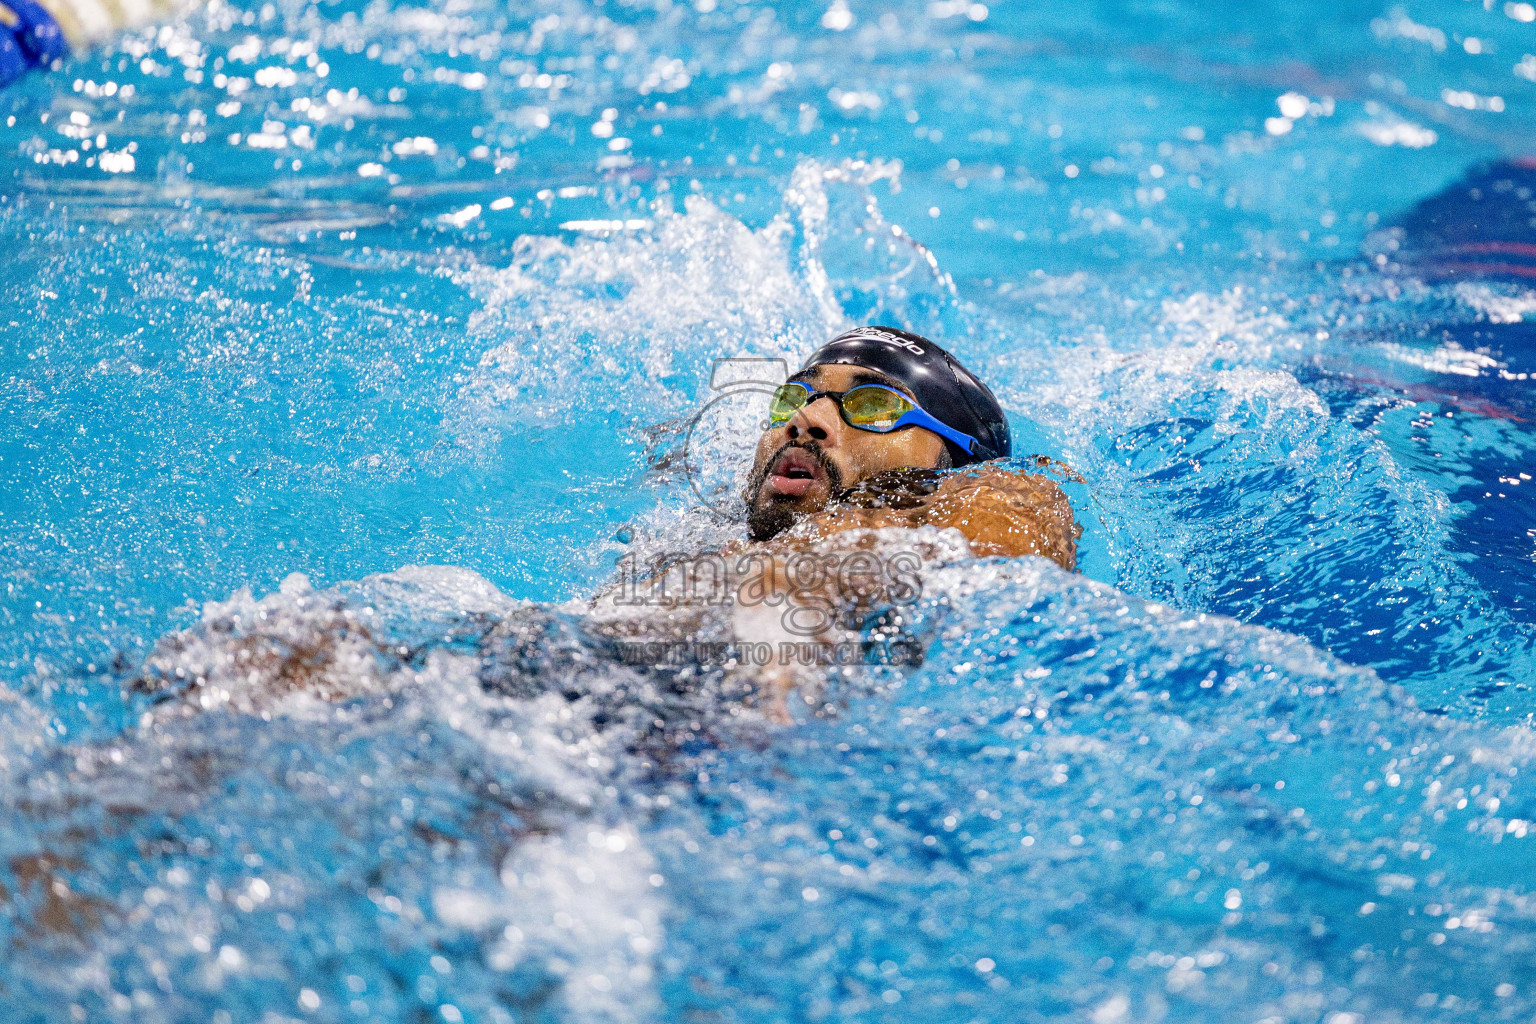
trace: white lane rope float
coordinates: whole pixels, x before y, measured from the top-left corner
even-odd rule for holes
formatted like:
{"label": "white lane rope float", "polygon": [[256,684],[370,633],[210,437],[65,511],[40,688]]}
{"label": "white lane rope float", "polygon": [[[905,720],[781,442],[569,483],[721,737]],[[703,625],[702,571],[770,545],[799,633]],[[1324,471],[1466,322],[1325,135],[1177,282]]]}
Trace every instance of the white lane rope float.
{"label": "white lane rope float", "polygon": [[185,5],[177,0],[0,0],[0,89],[34,69],[59,67],[67,56],[110,39],[116,34],[159,17],[173,15]]}

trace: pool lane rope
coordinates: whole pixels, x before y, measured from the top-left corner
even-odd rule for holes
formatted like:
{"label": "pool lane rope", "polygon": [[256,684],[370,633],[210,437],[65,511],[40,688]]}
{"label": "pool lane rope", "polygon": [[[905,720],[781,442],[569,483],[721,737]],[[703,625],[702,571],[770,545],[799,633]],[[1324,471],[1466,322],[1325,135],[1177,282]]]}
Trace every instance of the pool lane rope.
{"label": "pool lane rope", "polygon": [[57,20],[48,11],[33,0],[0,0],[0,87],[21,77],[33,68],[48,67],[68,55],[69,45]]}
{"label": "pool lane rope", "polygon": [[126,29],[174,12],[178,5],[172,0],[0,0],[0,89],[35,69],[53,69],[73,52],[80,52]]}

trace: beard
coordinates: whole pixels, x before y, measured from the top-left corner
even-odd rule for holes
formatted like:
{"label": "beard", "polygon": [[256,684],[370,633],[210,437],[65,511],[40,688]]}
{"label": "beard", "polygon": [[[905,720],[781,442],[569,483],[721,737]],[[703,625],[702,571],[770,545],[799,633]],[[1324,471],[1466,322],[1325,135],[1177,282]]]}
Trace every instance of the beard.
{"label": "beard", "polygon": [[817,462],[827,476],[830,496],[842,491],[842,475],[815,440],[802,443],[788,442],[775,451],[754,474],[745,491],[749,537],[754,541],[768,540],[788,529],[803,516],[821,509],[798,507],[803,499],[780,496],[763,499],[762,490],[770,470],[786,450],[796,448],[804,452]]}

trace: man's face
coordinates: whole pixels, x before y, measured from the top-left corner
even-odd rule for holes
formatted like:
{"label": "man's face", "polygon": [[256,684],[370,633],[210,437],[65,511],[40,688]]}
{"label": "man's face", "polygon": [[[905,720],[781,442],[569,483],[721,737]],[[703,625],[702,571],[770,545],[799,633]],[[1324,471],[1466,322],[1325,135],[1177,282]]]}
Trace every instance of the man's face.
{"label": "man's face", "polygon": [[[766,539],[789,527],[797,519],[824,509],[834,493],[887,470],[909,467],[934,468],[940,464],[945,445],[937,435],[916,426],[884,434],[856,429],[843,421],[836,400],[821,397],[801,409],[786,423],[766,430],[758,442],[752,476],[746,492],[750,533],[754,539]],[[844,392],[863,384],[880,383],[912,396],[906,389],[874,371],[844,364],[825,364],[791,378],[815,391]]]}

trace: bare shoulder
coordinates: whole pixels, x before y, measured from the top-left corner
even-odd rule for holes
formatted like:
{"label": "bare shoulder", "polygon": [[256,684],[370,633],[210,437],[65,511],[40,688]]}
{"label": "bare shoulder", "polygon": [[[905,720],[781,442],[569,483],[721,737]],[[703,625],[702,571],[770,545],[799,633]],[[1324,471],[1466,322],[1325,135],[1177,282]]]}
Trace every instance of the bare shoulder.
{"label": "bare shoulder", "polygon": [[1068,498],[1058,480],[1082,480],[1073,470],[1059,463],[1044,459],[1024,468],[983,465],[952,472],[901,470],[865,481],[843,496],[843,501],[807,519],[795,529],[769,543],[774,550],[809,550],[831,534],[858,529],[930,526],[955,529],[963,535],[976,555],[1014,557],[1031,554],[1046,557],[1070,571],[1075,571],[1077,541],[1081,533]]}
{"label": "bare shoulder", "polygon": [[1075,472],[1062,464],[1043,460],[1042,472],[983,465],[977,468],[948,475],[926,503],[926,520],[934,525],[955,527],[965,534],[978,554],[1013,556],[1032,554],[1046,556],[1068,570],[1075,570],[1077,538],[1082,534],[1067,496],[1058,480],[1081,480]]}
{"label": "bare shoulder", "polygon": [[1064,501],[1065,495],[1059,485],[1059,481],[1084,482],[1080,474],[1064,463],[1044,457],[1035,457],[1028,468],[987,463],[948,474],[939,488],[941,492],[990,489],[1006,493],[1025,494],[1060,494]]}

